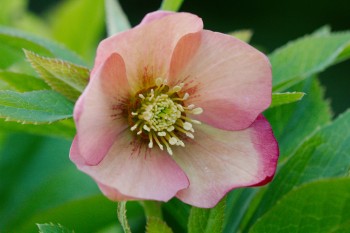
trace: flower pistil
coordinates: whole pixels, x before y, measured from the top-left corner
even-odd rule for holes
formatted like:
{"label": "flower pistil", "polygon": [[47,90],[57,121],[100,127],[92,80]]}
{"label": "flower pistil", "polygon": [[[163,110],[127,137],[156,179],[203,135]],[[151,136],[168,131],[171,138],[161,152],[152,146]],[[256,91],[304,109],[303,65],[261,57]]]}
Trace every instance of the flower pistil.
{"label": "flower pistil", "polygon": [[203,109],[192,104],[185,106],[184,101],[189,98],[189,94],[181,92],[184,85],[183,83],[170,88],[167,84],[165,80],[161,78],[157,78],[155,81],[155,86],[148,88],[137,93],[135,97],[135,102],[132,107],[129,116],[131,126],[130,130],[136,132],[137,135],[144,139],[149,140],[148,147],[152,149],[155,142],[162,151],[165,146],[169,154],[173,156],[173,152],[170,146],[185,146],[183,139],[187,137],[193,139],[194,137],[193,132],[194,134],[193,124],[200,124],[199,121],[189,118],[186,114],[201,114]]}

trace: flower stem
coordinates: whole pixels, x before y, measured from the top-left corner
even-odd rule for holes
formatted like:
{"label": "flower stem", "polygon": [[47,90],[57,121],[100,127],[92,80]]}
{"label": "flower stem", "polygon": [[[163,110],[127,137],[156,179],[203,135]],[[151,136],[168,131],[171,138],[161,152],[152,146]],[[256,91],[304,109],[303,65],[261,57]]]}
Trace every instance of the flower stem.
{"label": "flower stem", "polygon": [[163,219],[161,207],[161,203],[160,202],[152,201],[143,201],[139,203],[143,206],[145,212],[146,218],[149,219],[151,217],[155,217],[161,219]]}

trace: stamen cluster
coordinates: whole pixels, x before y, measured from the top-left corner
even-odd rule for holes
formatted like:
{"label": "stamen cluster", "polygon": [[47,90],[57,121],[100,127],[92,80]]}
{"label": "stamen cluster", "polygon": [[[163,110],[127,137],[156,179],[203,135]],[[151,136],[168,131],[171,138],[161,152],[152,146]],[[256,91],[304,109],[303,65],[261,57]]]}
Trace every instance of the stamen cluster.
{"label": "stamen cluster", "polygon": [[187,93],[182,94],[181,90],[184,86],[182,83],[171,88],[166,83],[162,78],[157,78],[155,86],[144,91],[138,93],[136,97],[137,99],[135,109],[130,113],[132,121],[131,131],[135,131],[137,135],[143,136],[149,140],[148,147],[153,149],[154,141],[162,151],[165,146],[169,154],[173,156],[173,152],[170,146],[185,146],[183,139],[186,136],[192,139],[194,138],[194,131],[192,123],[199,124],[201,123],[186,116],[189,114],[200,114],[203,112],[202,108],[193,106],[193,104],[184,107],[184,101],[189,98],[189,94]]}

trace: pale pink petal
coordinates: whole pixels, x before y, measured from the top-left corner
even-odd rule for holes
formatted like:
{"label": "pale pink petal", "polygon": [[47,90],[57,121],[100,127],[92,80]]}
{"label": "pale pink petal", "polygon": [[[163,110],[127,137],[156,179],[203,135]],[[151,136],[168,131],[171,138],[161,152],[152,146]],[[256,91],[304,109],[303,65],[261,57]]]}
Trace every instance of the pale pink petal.
{"label": "pale pink petal", "polygon": [[117,189],[113,188],[110,187],[102,184],[96,181],[96,182],[98,185],[103,194],[111,200],[116,201],[124,201],[133,200],[137,200],[137,199],[132,197],[121,194]]}
{"label": "pale pink petal", "polygon": [[140,25],[149,23],[155,20],[158,20],[166,16],[173,14],[177,14],[178,13],[167,11],[163,11],[159,10],[159,11],[152,12],[147,14],[142,20],[140,24]]}
{"label": "pale pink petal", "polygon": [[179,13],[175,14],[171,14],[138,26],[130,30],[117,34],[102,41],[97,50],[97,54],[94,67],[93,72],[98,68],[111,53],[116,52],[122,56],[125,62],[126,66],[127,77],[134,93],[138,91],[142,88],[154,85],[154,80],[159,77],[166,78],[168,77],[170,62],[173,51],[179,39],[186,34],[202,30],[203,24],[201,19],[194,15],[187,13]]}
{"label": "pale pink petal", "polygon": [[228,131],[217,129],[207,125],[201,125],[196,128],[195,136],[194,140],[188,141],[185,148],[178,148],[174,149],[174,158],[184,171],[190,180],[190,188],[179,191],[176,196],[181,200],[189,204],[200,207],[207,208],[213,207],[226,193],[234,188],[258,185],[261,185],[271,180],[274,175],[279,152],[277,143],[273,135],[270,125],[264,117],[259,116],[255,122],[247,129],[240,131]]}
{"label": "pale pink petal", "polygon": [[[91,176],[99,185],[102,191],[112,200],[141,199],[146,199],[163,201],[167,201],[175,195],[180,190],[188,187],[189,183],[185,174],[175,162],[167,153],[156,148],[151,150],[147,147],[147,143],[142,143],[135,141],[129,130],[127,129],[116,137],[115,142],[106,156],[97,166],[89,166],[79,162],[81,156],[76,149],[72,147],[71,154],[71,159],[77,164],[78,168]],[[79,140],[75,142],[79,145]]]}
{"label": "pale pink petal", "polygon": [[215,127],[227,130],[238,130],[246,128],[255,120],[257,116],[269,106],[271,101],[271,91],[272,79],[271,68],[267,57],[249,45],[233,37],[205,30],[200,33],[190,34],[182,38],[179,42],[174,52],[171,63],[170,79],[170,83],[175,84],[181,82],[185,83],[184,92],[188,92],[190,96],[187,104],[194,104],[204,109],[203,115],[194,116],[199,120]]}
{"label": "pale pink petal", "polygon": [[125,75],[125,66],[123,60],[118,54],[115,53],[110,56],[100,68],[95,75],[90,81],[82,96],[78,100],[74,110],[74,117],[76,122],[77,132],[79,139],[79,150],[86,163],[92,165],[98,164],[106,154],[112,145],[118,133],[125,129],[128,125],[122,111],[124,102],[128,95],[129,85]]}

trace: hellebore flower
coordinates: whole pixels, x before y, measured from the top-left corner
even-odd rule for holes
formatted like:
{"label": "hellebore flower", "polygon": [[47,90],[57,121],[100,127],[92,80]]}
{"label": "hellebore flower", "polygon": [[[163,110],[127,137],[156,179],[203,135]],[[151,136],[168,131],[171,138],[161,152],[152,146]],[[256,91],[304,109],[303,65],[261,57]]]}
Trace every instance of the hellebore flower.
{"label": "hellebore flower", "polygon": [[220,33],[204,30],[201,19],[189,13],[174,13],[158,11],[147,15],[139,25],[132,29],[115,35],[104,40],[100,43],[89,83],[76,104],[74,111],[77,134],[71,147],[70,156],[79,169],[88,174],[95,180],[103,193],[112,200],[135,200],[142,199],[166,201],[175,196],[184,202],[199,207],[212,207],[232,188],[261,185],[271,181],[275,171],[278,155],[278,146],[268,121],[260,114],[271,104],[271,68],[266,56],[242,41]]}

